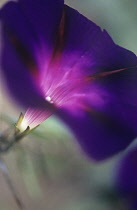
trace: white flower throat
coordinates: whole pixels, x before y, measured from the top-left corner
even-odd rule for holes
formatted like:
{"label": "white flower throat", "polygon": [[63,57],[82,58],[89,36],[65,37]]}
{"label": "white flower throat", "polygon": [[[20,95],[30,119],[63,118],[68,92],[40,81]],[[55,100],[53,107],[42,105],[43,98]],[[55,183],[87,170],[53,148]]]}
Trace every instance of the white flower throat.
{"label": "white flower throat", "polygon": [[45,100],[52,104],[53,102],[50,96],[46,96]]}

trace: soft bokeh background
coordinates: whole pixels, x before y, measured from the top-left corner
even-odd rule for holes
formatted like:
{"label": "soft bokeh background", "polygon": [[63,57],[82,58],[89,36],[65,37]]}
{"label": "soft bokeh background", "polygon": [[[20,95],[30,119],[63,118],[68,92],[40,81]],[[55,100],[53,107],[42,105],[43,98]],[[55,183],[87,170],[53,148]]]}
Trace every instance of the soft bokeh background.
{"label": "soft bokeh background", "polygon": [[[108,210],[129,210],[126,206],[125,201],[118,196],[115,191],[114,183],[117,166],[117,161],[122,154],[101,163],[95,163],[83,154],[73,136],[62,123],[53,117],[51,117],[30,135],[25,138],[9,152],[5,154],[1,154],[0,157],[8,169],[8,177],[13,186],[14,190],[10,189],[9,184],[2,169],[1,170],[2,165],[0,161],[0,210],[19,210],[13,191],[15,192],[22,203],[24,210]],[[78,10],[83,14],[109,32],[115,42],[120,45],[131,50],[137,54],[137,0],[66,0],[65,3],[71,6]],[[1,114],[0,123],[0,135],[5,132],[10,128],[12,130],[17,119],[22,109],[14,103],[7,93],[7,91],[1,74],[0,81],[0,110]],[[0,0],[0,8],[6,0]]]}

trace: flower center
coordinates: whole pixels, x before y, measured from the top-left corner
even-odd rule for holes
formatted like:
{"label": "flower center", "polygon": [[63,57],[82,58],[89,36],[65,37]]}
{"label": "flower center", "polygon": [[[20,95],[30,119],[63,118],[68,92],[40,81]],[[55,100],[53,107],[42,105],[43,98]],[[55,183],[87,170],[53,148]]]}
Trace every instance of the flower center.
{"label": "flower center", "polygon": [[50,96],[46,96],[45,99],[47,101],[52,104],[53,102]]}

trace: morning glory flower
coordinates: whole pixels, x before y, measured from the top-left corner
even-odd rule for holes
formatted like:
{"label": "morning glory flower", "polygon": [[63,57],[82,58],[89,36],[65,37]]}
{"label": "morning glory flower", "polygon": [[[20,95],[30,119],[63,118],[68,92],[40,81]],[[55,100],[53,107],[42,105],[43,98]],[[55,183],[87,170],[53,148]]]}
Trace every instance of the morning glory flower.
{"label": "morning glory flower", "polygon": [[121,197],[127,204],[129,210],[136,210],[137,208],[137,146],[135,146],[135,147],[129,150],[122,158],[119,162],[118,169],[117,167],[116,187],[118,192]]}
{"label": "morning glory flower", "polygon": [[28,109],[25,115],[19,123],[19,130],[24,131],[28,126],[31,130],[53,114],[61,118],[73,132],[79,143],[85,152],[91,157],[97,160],[100,160],[111,156],[126,148],[137,135],[137,58],[134,53],[115,44],[107,32],[85,17],[75,10],[64,4],[64,0],[19,0],[16,2],[9,1],[6,5],[2,7],[0,12],[2,40],[1,61],[1,66],[10,92],[17,102]]}

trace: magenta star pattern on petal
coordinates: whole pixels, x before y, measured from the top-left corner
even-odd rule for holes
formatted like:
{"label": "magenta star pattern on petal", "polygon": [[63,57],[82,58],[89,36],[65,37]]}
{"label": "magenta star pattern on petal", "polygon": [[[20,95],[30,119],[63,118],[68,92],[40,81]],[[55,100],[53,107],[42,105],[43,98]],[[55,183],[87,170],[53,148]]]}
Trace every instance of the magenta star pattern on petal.
{"label": "magenta star pattern on petal", "polygon": [[0,10],[0,15],[2,26],[2,45],[1,62],[8,88],[15,100],[28,109],[23,119],[21,129],[25,129],[28,125],[31,129],[45,120],[54,113],[59,117],[70,127],[84,151],[93,158],[99,160],[109,157],[119,152],[128,146],[134,139],[137,135],[137,58],[135,54],[115,44],[111,38],[105,30],[102,31],[97,25],[73,9],[64,4],[63,0],[18,0],[18,2],[9,2]]}

